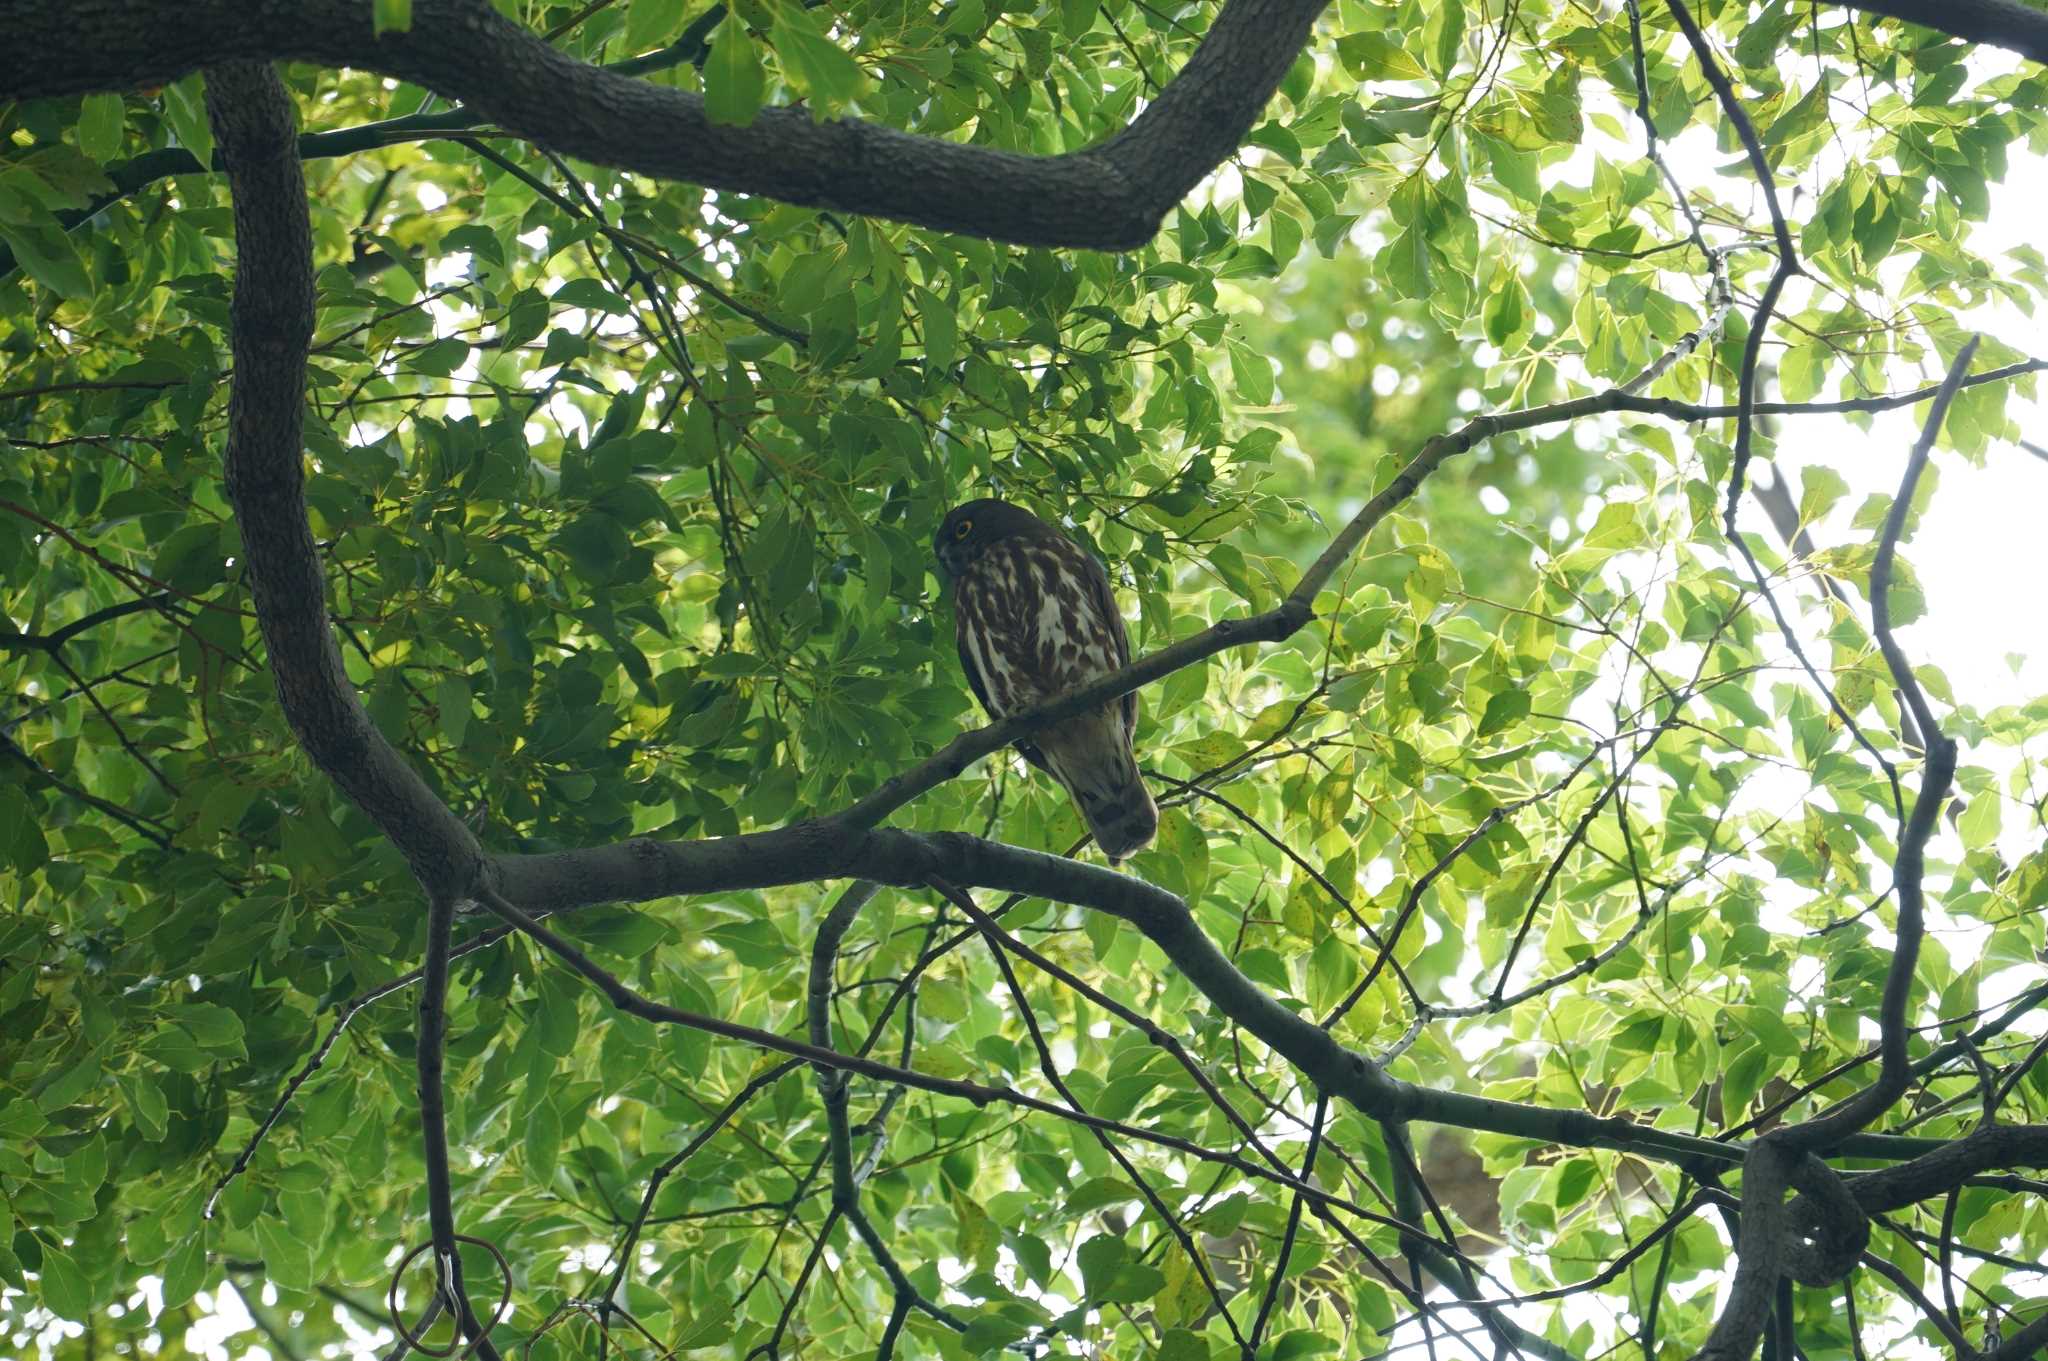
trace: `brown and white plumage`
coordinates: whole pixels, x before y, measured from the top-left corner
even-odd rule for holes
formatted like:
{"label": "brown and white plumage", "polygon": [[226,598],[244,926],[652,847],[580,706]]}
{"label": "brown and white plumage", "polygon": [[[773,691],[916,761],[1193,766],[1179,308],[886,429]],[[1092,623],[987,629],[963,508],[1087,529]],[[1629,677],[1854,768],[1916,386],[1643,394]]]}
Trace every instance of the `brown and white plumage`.
{"label": "brown and white plumage", "polygon": [[[996,719],[1025,710],[1119,670],[1130,661],[1127,633],[1105,570],[1092,555],[1022,506],[986,498],[950,510],[933,538],[936,554],[953,591],[958,650],[967,679],[984,708]],[[1132,749],[1138,707],[1135,693],[1043,729],[1017,746],[1028,760],[1052,774],[1069,792],[1103,852],[1115,864],[1149,843],[1157,830],[1158,811],[1140,776]]]}

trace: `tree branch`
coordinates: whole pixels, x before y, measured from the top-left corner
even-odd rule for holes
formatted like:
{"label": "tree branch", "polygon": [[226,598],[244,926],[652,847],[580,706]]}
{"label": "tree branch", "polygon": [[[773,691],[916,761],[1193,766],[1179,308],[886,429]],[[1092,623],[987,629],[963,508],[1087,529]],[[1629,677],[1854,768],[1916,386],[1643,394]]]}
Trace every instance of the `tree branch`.
{"label": "tree branch", "polygon": [[131,614],[151,610],[163,610],[172,598],[168,593],[157,593],[127,600],[96,610],[45,635],[13,633],[0,633],[0,651],[17,651],[38,650],[54,656],[72,638],[102,623]]}
{"label": "tree branch", "polygon": [[225,0],[139,4],[110,0],[28,0],[11,8],[8,45],[0,53],[0,95],[53,95],[166,83],[207,63],[228,59],[299,59],[372,70],[420,84],[545,147],[601,165],[780,200],[1023,244],[1121,250],[1146,244],[1168,211],[1238,146],[1299,54],[1326,0],[1228,0],[1180,74],[1121,133],[1080,152],[1040,157],[913,134],[850,118],[819,123],[805,108],[769,108],[744,127],[711,122],[702,97],[580,62],[499,15],[487,0],[415,0],[410,30],[373,36],[370,11],[355,0]]}
{"label": "tree branch", "polygon": [[2048,1309],[2044,1309],[2037,1317],[2009,1337],[1980,1355],[1979,1361],[2030,1361],[2048,1347]]}
{"label": "tree branch", "polygon": [[241,533],[251,598],[266,643],[283,713],[307,754],[396,843],[430,896],[462,897],[478,873],[482,852],[474,836],[372,724],[345,672],[326,609],[326,586],[305,508],[302,426],[306,363],[314,314],[309,205],[293,132],[291,103],[279,84],[276,105],[256,100],[239,81],[235,97],[209,100],[233,201],[238,263],[231,314],[234,363],[225,464],[225,485]]}
{"label": "tree branch", "polygon": [[1846,8],[1902,20],[1963,39],[2005,48],[2037,62],[2048,63],[2048,13],[2013,0],[1835,0]]}
{"label": "tree branch", "polygon": [[[1086,1110],[1058,1069],[1056,1058],[1008,956],[1019,942],[1009,941],[961,888],[939,880],[933,887],[979,926],[1006,987],[1031,1040],[1044,1078],[1073,1111]],[[1216,1312],[1245,1357],[1256,1350],[1245,1337],[1220,1290],[1204,1254],[1173,1207],[1168,1205],[1127,1154],[1099,1128],[1093,1132],[1099,1145],[1138,1190],[1148,1206],[1172,1234],[1193,1267]],[[1033,960],[1042,968],[1050,964],[1041,957]]]}
{"label": "tree branch", "polygon": [[[480,111],[461,106],[419,113],[343,129],[301,135],[297,142],[301,161],[343,156],[409,141],[426,140],[469,129],[488,121]],[[60,227],[69,232],[114,203],[171,176],[208,172],[219,167],[204,165],[184,147],[166,147],[102,167],[114,190],[93,197],[80,207],[55,214]],[[604,69],[626,76],[638,76],[687,63],[701,64],[708,47],[708,36],[726,14],[726,6],[719,2],[693,21],[674,42],[654,52],[607,65]],[[375,264],[379,269],[394,263],[380,252],[359,253],[351,267]],[[0,278],[11,272],[16,264],[11,250],[0,243]],[[374,219],[374,211],[362,224],[366,230]],[[373,197],[373,208],[383,200],[381,194]]]}
{"label": "tree branch", "polygon": [[1898,492],[1887,515],[1869,577],[1874,634],[1900,693],[1904,696],[1921,734],[1926,753],[1922,783],[1897,847],[1893,876],[1898,903],[1895,942],[1880,1005],[1879,1076],[1863,1091],[1828,1114],[1781,1132],[1803,1150],[1820,1150],[1869,1125],[1898,1099],[1912,1078],[1908,1049],[1907,1004],[1924,932],[1924,855],[1952,781],[1957,758],[1956,742],[1942,732],[1892,628],[1889,595],[1893,563],[1915,489],[1943,420],[1978,345],[1974,336],[1960,350],[1911,453]]}

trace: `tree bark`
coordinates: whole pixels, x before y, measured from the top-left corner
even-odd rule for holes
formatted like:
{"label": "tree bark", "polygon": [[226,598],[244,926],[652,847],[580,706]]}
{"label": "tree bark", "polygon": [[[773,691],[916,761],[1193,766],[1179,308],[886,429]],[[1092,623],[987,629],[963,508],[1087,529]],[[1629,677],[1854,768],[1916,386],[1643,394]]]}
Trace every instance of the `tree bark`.
{"label": "tree bark", "polygon": [[558,152],[651,176],[1023,244],[1108,249],[1131,249],[1150,241],[1167,212],[1239,145],[1303,47],[1326,0],[1228,0],[1182,72],[1121,133],[1080,152],[1038,157],[908,133],[853,118],[819,122],[803,109],[765,108],[748,127],[714,124],[698,96],[583,63],[500,16],[487,0],[417,0],[408,32],[372,35],[370,6],[360,0],[154,0],[24,0],[9,7],[7,43],[0,45],[0,95],[53,95],[166,83],[208,64],[237,59],[290,59],[369,69],[414,82],[480,110],[499,125]]}
{"label": "tree bark", "polygon": [[309,205],[288,100],[274,73],[263,71],[274,98],[241,97],[210,90],[208,107],[232,193],[238,261],[230,315],[235,373],[230,395],[224,482],[242,540],[251,598],[267,648],[281,709],[305,752],[398,846],[429,895],[460,896],[474,884],[483,853],[474,836],[372,724],[345,670],[325,604],[325,580],[304,503],[303,410],[314,301]]}

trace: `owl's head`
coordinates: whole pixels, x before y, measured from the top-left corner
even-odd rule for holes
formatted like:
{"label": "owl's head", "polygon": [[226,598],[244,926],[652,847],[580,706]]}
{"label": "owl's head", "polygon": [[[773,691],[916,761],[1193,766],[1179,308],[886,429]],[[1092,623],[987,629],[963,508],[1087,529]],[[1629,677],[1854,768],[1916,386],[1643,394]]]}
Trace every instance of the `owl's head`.
{"label": "owl's head", "polygon": [[1045,535],[1057,533],[1047,523],[1025,508],[999,499],[985,498],[967,502],[955,507],[945,516],[934,535],[934,550],[941,572],[948,581],[961,575],[990,545],[1012,537]]}

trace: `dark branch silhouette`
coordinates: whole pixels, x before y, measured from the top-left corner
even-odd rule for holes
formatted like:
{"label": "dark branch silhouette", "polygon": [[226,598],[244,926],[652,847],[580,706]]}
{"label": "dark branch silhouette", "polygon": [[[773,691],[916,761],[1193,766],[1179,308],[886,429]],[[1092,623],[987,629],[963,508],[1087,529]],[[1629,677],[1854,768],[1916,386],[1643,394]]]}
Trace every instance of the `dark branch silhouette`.
{"label": "dark branch silhouette", "polygon": [[1126,250],[1144,244],[1186,193],[1236,149],[1299,54],[1326,0],[1229,0],[1183,69],[1122,132],[1080,153],[1034,156],[911,134],[852,118],[819,122],[804,108],[766,108],[746,127],[711,122],[702,97],[579,61],[504,18],[485,0],[417,0],[409,31],[372,35],[372,11],[354,0],[126,4],[113,1],[30,0],[9,10],[9,41],[0,52],[0,94],[27,96],[117,90],[164,82],[227,59],[307,60],[373,70],[419,84],[465,104],[464,119],[480,115],[542,147],[604,165],[812,207],[884,217],[938,229],[1034,245]]}

